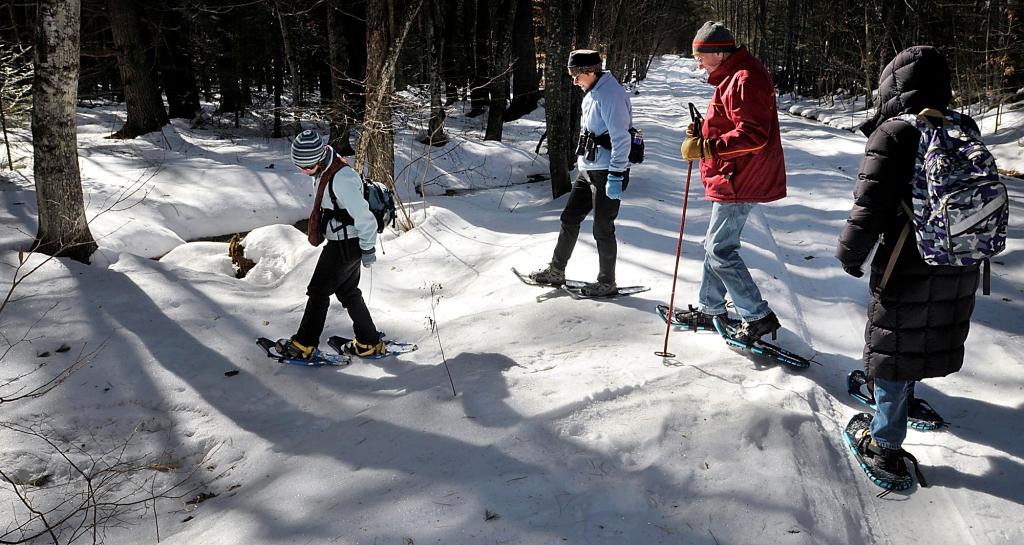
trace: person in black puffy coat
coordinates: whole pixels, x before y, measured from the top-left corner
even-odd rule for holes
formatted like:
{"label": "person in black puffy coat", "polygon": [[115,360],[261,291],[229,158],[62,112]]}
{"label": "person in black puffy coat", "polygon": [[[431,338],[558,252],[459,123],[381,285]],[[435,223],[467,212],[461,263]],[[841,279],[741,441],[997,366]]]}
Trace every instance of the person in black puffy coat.
{"label": "person in black puffy coat", "polygon": [[[862,458],[880,471],[906,475],[901,446],[906,434],[908,416],[941,424],[941,418],[923,401],[914,396],[914,381],[947,375],[961,369],[979,278],[978,266],[935,266],[926,264],[919,255],[912,235],[903,243],[884,289],[881,280],[907,218],[901,211],[901,201],[911,205],[911,185],[921,133],[910,123],[893,117],[921,112],[925,107],[946,111],[952,97],[950,72],[944,57],[934,47],[914,46],[899,53],[882,72],[879,87],[879,107],[875,116],[860,128],[869,137],[854,193],[855,201],[839,240],[836,254],[846,272],[858,278],[872,249],[879,244],[870,267],[870,298],[863,356],[867,380],[872,381],[876,409],[870,424],[870,434],[859,448]],[[976,122],[963,115],[963,123],[977,130]]]}

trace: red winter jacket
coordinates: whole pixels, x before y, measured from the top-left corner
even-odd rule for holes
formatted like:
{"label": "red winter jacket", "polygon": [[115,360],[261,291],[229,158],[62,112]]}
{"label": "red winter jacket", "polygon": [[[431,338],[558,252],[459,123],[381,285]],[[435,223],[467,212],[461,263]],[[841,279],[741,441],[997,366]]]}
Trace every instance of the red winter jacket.
{"label": "red winter jacket", "polygon": [[704,138],[711,140],[713,158],[700,161],[700,169],[707,200],[723,202],[769,202],[783,198],[786,194],[786,174],[773,84],[766,68],[745,49],[741,47],[708,76],[708,81],[715,89],[702,129]]}

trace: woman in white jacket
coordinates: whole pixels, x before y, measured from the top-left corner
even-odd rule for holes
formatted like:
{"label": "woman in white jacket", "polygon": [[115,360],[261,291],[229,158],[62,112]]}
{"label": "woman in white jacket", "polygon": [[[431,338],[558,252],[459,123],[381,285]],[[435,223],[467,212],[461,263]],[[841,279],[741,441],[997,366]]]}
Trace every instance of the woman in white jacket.
{"label": "woman in white jacket", "polygon": [[599,256],[599,270],[596,282],[587,284],[582,291],[586,296],[607,296],[617,293],[615,274],[617,247],[614,223],[619,211],[620,201],[629,182],[629,157],[631,142],[632,110],[628,95],[610,71],[602,70],[602,62],[599,52],[592,50],[575,50],[569,55],[568,69],[574,83],[585,92],[581,107],[581,136],[576,151],[579,156],[580,172],[561,215],[560,233],[549,266],[530,274],[530,278],[542,284],[561,285],[565,280],[565,271],[578,238],[581,222],[594,210],[593,232]]}

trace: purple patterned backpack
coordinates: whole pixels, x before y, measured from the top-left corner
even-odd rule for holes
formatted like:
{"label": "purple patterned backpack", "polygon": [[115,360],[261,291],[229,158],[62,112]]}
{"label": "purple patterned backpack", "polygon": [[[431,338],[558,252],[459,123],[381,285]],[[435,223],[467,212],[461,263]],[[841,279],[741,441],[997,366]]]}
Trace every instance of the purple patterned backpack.
{"label": "purple patterned backpack", "polygon": [[897,117],[917,127],[921,134],[912,184],[912,212],[904,205],[904,211],[910,218],[916,237],[918,251],[926,263],[934,265],[972,266],[1005,250],[1009,209],[1007,190],[1000,181],[994,158],[974,130],[963,126],[959,113],[925,109],[918,115],[907,114]]}

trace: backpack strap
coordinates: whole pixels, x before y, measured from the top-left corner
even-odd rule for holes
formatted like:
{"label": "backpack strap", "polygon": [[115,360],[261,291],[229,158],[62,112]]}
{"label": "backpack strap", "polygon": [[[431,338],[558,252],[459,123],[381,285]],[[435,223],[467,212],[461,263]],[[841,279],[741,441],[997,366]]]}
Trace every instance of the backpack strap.
{"label": "backpack strap", "polygon": [[947,125],[956,120],[948,118],[944,112],[940,110],[932,108],[924,108],[917,116],[922,120],[927,122],[931,127],[936,129]]}
{"label": "backpack strap", "polygon": [[[342,225],[342,230],[344,238],[348,240],[347,225],[354,225],[354,220],[345,208],[340,207],[337,200],[336,194],[333,188],[334,175],[343,168],[350,166],[342,159],[342,163],[334,173],[333,171],[330,181],[326,184],[333,207],[330,217]],[[325,224],[325,229],[328,227]]]}
{"label": "backpack strap", "polygon": [[982,281],[983,295],[990,295],[991,289],[991,265],[990,260],[987,258],[982,261],[981,265],[982,273]]}
{"label": "backpack strap", "polygon": [[879,286],[880,291],[884,290],[890,277],[903,246],[908,236],[911,229],[911,225],[912,211],[906,203],[901,201],[901,205],[902,211],[907,215],[907,222],[904,226],[892,252],[889,260],[885,269]]}

